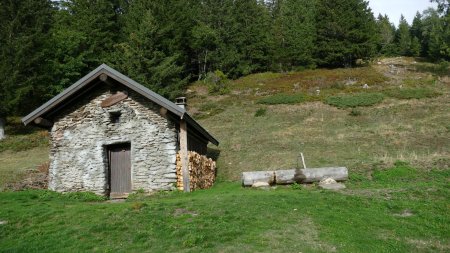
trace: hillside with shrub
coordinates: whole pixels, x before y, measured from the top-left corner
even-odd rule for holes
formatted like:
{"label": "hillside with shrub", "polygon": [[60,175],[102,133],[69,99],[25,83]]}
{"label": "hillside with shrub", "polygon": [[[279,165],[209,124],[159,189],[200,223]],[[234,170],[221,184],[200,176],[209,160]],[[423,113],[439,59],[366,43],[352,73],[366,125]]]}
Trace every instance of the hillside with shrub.
{"label": "hillside with shrub", "polygon": [[[450,10],[449,0],[432,0],[438,6],[417,13],[411,25],[402,17],[397,28],[386,15],[375,17],[365,0],[239,0],[172,0],[160,1],[138,0],[23,0],[0,2],[0,252],[450,252],[450,187]],[[46,190],[49,165],[49,134],[47,130],[22,124],[21,118],[103,63],[107,64],[170,100],[181,95],[188,97],[188,112],[219,140],[221,145],[208,147],[208,155],[217,161],[217,180],[211,189],[185,193],[176,190],[146,194],[141,190],[134,191],[126,200],[110,200],[90,192],[59,193]],[[263,189],[243,188],[240,182],[242,171],[301,169],[300,153],[305,155],[307,168],[345,166],[350,174],[344,190],[324,191],[315,183],[271,186]]]}
{"label": "hillside with shrub", "polygon": [[449,104],[449,66],[421,62],[418,58],[384,58],[371,65],[355,68],[305,70],[298,72],[253,74],[227,83],[228,94],[213,94],[205,82],[198,82],[189,88],[189,111],[221,141],[219,149],[219,177],[226,180],[238,180],[241,172],[251,170],[263,170],[298,167],[300,152],[305,153],[307,166],[314,167],[339,166],[348,166],[352,172],[368,176],[374,168],[389,167],[397,160],[406,160],[421,168],[443,167],[449,168],[449,124],[450,115],[447,109]]}
{"label": "hillside with shrub", "polygon": [[[124,202],[110,202],[92,192],[62,194],[44,190],[31,190],[43,186],[38,181],[48,168],[48,133],[37,128],[23,127],[18,118],[9,118],[6,130],[10,133],[0,144],[0,251],[41,251],[52,252],[67,251],[202,252],[235,251],[288,252],[293,250],[305,252],[359,252],[363,251],[428,252],[447,252],[450,248],[448,222],[450,148],[450,83],[448,66],[426,62],[413,58],[384,58],[371,65],[354,68],[304,70],[295,72],[253,74],[232,81],[220,72],[206,80],[191,84],[187,90],[190,113],[220,141],[220,146],[209,148],[209,155],[218,160],[218,179],[212,189],[185,194],[181,192],[160,192],[149,196],[137,191]],[[332,192],[319,189],[316,184],[279,186],[265,190],[242,188],[239,182],[242,171],[282,169],[300,167],[299,152],[305,153],[307,167],[344,166],[349,167],[349,180],[345,183],[348,189]]]}

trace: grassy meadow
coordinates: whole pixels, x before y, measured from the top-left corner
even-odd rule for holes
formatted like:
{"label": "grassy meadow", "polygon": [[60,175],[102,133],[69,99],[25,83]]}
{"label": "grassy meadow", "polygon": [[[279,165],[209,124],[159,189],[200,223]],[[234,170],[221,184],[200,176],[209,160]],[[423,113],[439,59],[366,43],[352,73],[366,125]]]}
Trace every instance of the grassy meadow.
{"label": "grassy meadow", "polygon": [[202,190],[188,194],[179,192],[161,193],[151,196],[135,194],[124,203],[107,203],[88,194],[59,194],[47,191],[4,192],[0,196],[0,220],[7,223],[0,226],[0,252],[223,252],[444,252],[450,250],[448,204],[450,200],[450,189],[448,185],[449,172],[440,170],[421,171],[400,163],[389,170],[376,170],[372,180],[359,177],[353,179],[347,184],[348,189],[341,192],[330,192],[317,189],[313,184],[306,187],[279,186],[275,189],[267,190],[244,189],[237,183],[220,182],[210,190]]}
{"label": "grassy meadow", "polygon": [[[221,94],[209,94],[208,85],[202,82],[193,83],[187,91],[190,113],[221,142],[219,147],[210,146],[210,154],[218,161],[218,181],[213,188],[187,194],[179,192],[162,192],[147,196],[137,192],[124,202],[111,202],[89,193],[60,194],[44,190],[28,190],[16,192],[4,189],[6,183],[20,181],[28,170],[48,161],[48,135],[45,131],[21,126],[18,118],[8,119],[7,138],[0,143],[0,252],[322,252],[450,252],[450,69],[446,66],[404,57],[382,59],[372,65],[349,69],[320,69],[286,73],[259,73],[228,82]],[[344,166],[350,168],[346,189],[335,192],[320,190],[315,184],[305,185],[279,186],[267,190],[242,188],[239,182],[242,171],[284,169],[299,167],[299,153],[304,153],[307,167]]]}

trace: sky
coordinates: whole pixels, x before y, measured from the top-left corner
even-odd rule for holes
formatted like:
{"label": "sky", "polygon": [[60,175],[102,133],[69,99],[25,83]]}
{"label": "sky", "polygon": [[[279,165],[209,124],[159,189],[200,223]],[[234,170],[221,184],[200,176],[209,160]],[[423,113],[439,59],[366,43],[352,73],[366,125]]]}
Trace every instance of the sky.
{"label": "sky", "polygon": [[369,6],[372,10],[376,18],[380,12],[382,15],[387,14],[391,22],[398,26],[399,20],[402,13],[410,25],[417,11],[421,12],[429,7],[436,7],[436,3],[432,3],[428,0],[369,0]]}

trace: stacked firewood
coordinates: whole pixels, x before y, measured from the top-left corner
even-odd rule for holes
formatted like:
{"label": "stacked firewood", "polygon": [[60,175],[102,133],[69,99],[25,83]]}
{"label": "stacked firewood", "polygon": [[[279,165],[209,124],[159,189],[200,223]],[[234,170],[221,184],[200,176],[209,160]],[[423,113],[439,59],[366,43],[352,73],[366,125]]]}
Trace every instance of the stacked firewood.
{"label": "stacked firewood", "polygon": [[[216,168],[216,163],[211,159],[192,151],[188,151],[188,158],[189,162],[188,164],[190,179],[190,190],[193,191],[197,189],[205,189],[210,188],[213,184],[215,180]],[[183,190],[182,165],[180,156],[178,152],[177,157],[177,163],[176,167],[177,171],[177,189]]]}
{"label": "stacked firewood", "polygon": [[183,190],[183,184],[182,169],[182,165],[180,153],[179,151],[176,155],[176,165],[177,183],[177,189],[179,190]]}

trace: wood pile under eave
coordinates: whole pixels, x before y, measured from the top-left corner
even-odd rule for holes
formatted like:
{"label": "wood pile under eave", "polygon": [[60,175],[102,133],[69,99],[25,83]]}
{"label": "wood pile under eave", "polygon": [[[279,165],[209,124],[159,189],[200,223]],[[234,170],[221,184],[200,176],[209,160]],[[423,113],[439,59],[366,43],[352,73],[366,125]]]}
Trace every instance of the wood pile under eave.
{"label": "wood pile under eave", "polygon": [[[190,190],[193,191],[197,189],[205,189],[209,188],[214,184],[216,171],[216,163],[211,159],[192,151],[188,151],[188,164],[190,179]],[[178,152],[177,157],[177,162],[176,166],[177,174],[177,187],[179,190],[183,190],[182,165],[180,155]]]}

